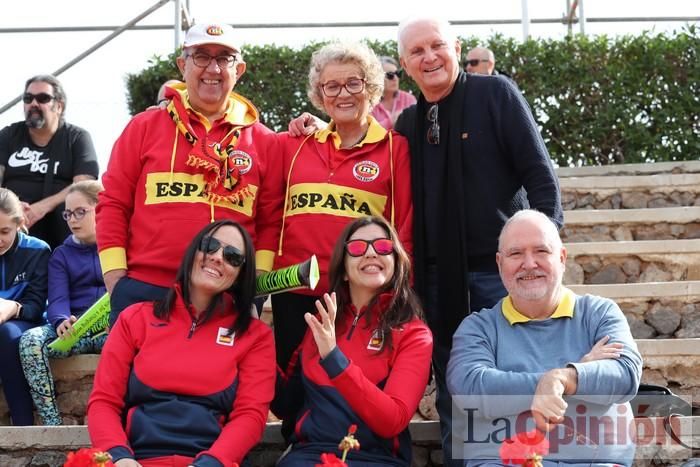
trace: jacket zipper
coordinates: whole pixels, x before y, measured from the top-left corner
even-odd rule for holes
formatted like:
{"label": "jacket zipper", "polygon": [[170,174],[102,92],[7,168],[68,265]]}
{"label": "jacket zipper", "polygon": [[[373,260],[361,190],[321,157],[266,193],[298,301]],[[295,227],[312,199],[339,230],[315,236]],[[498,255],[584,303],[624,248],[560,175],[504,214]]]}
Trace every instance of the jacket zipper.
{"label": "jacket zipper", "polygon": [[351,327],[347,335],[346,340],[350,340],[361,315],[365,313],[363,312],[364,313],[360,313],[356,314],[351,325]]}
{"label": "jacket zipper", "polygon": [[192,323],[187,338],[190,339],[195,331],[197,324],[197,320],[193,318]]}

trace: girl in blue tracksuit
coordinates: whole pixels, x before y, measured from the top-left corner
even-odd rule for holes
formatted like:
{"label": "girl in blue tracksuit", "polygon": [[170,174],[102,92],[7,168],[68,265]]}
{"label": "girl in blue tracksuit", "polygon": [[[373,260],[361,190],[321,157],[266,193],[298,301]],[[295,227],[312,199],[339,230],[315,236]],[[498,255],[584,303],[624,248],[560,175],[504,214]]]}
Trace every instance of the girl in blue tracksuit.
{"label": "girl in blue tracksuit", "polygon": [[0,379],[10,411],[10,415],[13,425],[33,425],[32,401],[19,359],[18,344],[23,332],[40,324],[46,306],[48,275],[48,264],[50,249],[46,242],[23,233],[24,219],[21,202],[15,194],[5,188],[0,188]]}
{"label": "girl in blue tracksuit", "polygon": [[50,349],[47,345],[58,337],[68,337],[73,329],[73,323],[106,292],[97,252],[95,224],[95,210],[98,200],[98,193],[103,189],[100,181],[84,180],[69,186],[63,216],[72,232],[53,253],[49,262],[48,280],[49,284],[47,316],[49,323],[29,330],[23,334],[19,345],[20,357],[25,376],[31,387],[31,395],[43,425],[61,425],[62,420],[57,403],[53,378],[49,364],[49,358],[62,358],[79,354],[100,353],[106,339],[106,333],[84,335],[67,351]]}

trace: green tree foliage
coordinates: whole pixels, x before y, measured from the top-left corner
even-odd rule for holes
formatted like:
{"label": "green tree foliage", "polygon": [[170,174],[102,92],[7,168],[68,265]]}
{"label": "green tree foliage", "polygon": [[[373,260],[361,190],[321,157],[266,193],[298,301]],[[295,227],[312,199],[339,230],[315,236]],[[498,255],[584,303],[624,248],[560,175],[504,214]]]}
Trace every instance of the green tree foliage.
{"label": "green tree foliage", "polygon": [[[589,165],[697,159],[700,155],[700,31],[691,25],[672,35],[644,33],[638,36],[606,37],[573,36],[562,40],[529,40],[523,43],[496,34],[484,44],[493,50],[497,60],[497,68],[511,76],[518,85],[531,107],[553,160],[561,166]],[[307,76],[311,53],[324,44],[312,43],[299,50],[271,45],[243,47],[243,52],[248,69],[235,89],[258,106],[264,123],[277,131],[285,129],[290,118],[306,111],[317,113],[306,97]],[[153,57],[145,70],[127,77],[129,110],[134,114],[153,104],[159,87],[165,80],[179,77],[174,54],[166,58]],[[396,56],[396,41],[367,41],[379,55]],[[476,37],[462,39],[463,52],[480,43]],[[401,86],[418,94],[416,84],[405,76]]]}

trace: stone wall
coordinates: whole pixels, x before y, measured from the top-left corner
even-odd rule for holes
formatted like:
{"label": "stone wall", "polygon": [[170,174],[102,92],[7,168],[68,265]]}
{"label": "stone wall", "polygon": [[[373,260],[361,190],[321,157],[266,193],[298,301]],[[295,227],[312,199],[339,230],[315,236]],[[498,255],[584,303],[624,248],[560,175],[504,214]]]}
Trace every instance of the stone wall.
{"label": "stone wall", "polygon": [[631,191],[621,192],[617,190],[575,189],[562,188],[562,203],[564,210],[595,209],[624,209],[657,208],[685,206],[700,206],[700,197],[697,191],[679,191],[655,190],[647,188],[641,188]]}
{"label": "stone wall", "polygon": [[617,255],[579,254],[574,256],[570,254],[567,262],[564,280],[565,284],[619,284],[645,282],[662,282],[696,280],[699,278],[700,253],[678,254],[648,254],[640,255],[631,253],[627,255]]}
{"label": "stone wall", "polygon": [[688,299],[663,298],[659,299],[650,298],[642,299],[617,299],[616,301],[626,316],[635,339],[668,338],[700,338],[700,297],[696,296]]}

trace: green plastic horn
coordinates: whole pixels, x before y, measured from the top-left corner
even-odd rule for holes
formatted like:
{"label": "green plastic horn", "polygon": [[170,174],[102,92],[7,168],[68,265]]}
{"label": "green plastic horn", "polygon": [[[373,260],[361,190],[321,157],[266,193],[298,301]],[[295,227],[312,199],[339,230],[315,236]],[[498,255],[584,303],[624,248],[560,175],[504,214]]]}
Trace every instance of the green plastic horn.
{"label": "green plastic horn", "polygon": [[316,256],[312,255],[308,260],[294,265],[260,274],[256,280],[256,296],[260,296],[289,291],[302,288],[307,288],[314,290],[319,281],[320,275]]}

